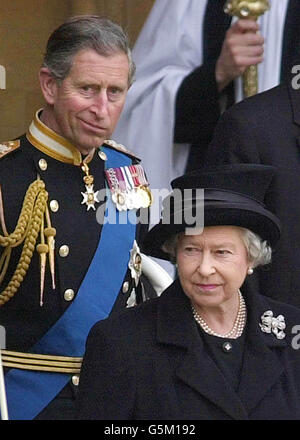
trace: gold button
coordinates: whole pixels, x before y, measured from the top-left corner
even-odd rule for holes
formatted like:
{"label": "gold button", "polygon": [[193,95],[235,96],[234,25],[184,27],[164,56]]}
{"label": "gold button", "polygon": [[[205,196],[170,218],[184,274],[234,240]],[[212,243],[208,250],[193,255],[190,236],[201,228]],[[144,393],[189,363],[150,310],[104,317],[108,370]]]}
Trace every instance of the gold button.
{"label": "gold button", "polygon": [[122,287],[122,291],[123,293],[127,293],[129,289],[129,282],[127,281],[123,283]]}
{"label": "gold button", "polygon": [[57,200],[51,200],[50,203],[50,208],[52,212],[57,212],[59,209],[59,204]]}
{"label": "gold button", "polygon": [[72,381],[73,385],[78,386],[79,384],[79,375],[73,375],[72,377]]}
{"label": "gold button", "polygon": [[42,171],[45,171],[46,170],[48,165],[45,159],[40,159],[39,162],[39,166]]}
{"label": "gold button", "polygon": [[103,151],[99,150],[98,154],[101,159],[105,161],[107,160],[107,156]]}
{"label": "gold button", "polygon": [[69,253],[69,247],[66,245],[62,245],[59,249],[59,255],[62,257],[67,257]]}
{"label": "gold button", "polygon": [[67,289],[64,293],[64,299],[67,301],[72,301],[75,295],[75,293],[73,289]]}

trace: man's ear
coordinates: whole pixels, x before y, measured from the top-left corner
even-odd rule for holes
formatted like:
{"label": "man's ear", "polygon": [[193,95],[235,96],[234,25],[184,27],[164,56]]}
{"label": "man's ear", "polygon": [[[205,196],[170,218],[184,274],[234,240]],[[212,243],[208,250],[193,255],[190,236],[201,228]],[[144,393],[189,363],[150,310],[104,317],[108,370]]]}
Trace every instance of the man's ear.
{"label": "man's ear", "polygon": [[44,67],[42,67],[39,72],[39,77],[40,85],[43,95],[45,99],[48,104],[54,104],[58,85],[56,80],[51,74],[48,68]]}

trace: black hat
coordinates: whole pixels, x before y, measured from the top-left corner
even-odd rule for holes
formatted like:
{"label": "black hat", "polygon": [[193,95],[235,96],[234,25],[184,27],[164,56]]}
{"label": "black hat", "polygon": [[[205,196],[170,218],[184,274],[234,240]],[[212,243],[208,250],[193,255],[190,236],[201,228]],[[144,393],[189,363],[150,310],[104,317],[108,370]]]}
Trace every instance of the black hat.
{"label": "black hat", "polygon": [[163,244],[175,234],[185,231],[187,227],[204,226],[216,226],[227,225],[244,227],[257,234],[273,248],[280,237],[280,223],[277,217],[267,209],[263,202],[276,170],[275,167],[255,164],[228,164],[221,166],[197,170],[173,180],[171,184],[173,191],[164,199],[161,221],[147,233],[143,245],[143,252],[154,257],[165,259],[170,259],[169,255],[162,250]]}

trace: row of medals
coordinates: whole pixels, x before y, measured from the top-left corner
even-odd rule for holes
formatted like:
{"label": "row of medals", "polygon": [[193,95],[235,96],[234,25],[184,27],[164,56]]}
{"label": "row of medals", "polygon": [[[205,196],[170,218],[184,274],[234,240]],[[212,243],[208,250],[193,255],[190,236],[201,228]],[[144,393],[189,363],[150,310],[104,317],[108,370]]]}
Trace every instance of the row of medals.
{"label": "row of medals", "polygon": [[119,211],[124,211],[134,209],[144,208],[148,208],[153,203],[153,197],[149,187],[145,185],[141,185],[137,187],[130,190],[125,191],[121,191],[118,189],[114,191],[112,195],[112,199],[116,206]]}
{"label": "row of medals", "polygon": [[[140,165],[136,165],[134,168],[136,172],[134,177],[138,179],[138,184],[134,185],[133,175],[132,175],[129,167],[117,168],[111,168],[105,171],[109,185],[112,192],[112,200],[119,211],[124,211],[134,209],[147,208],[152,205],[153,199],[152,194],[150,190],[145,176],[143,170]],[[120,180],[120,175],[123,178]],[[130,180],[132,180],[130,184]]]}
{"label": "row of medals", "polygon": [[[144,173],[144,171],[140,165],[135,165],[133,174],[131,174],[130,168],[126,167],[120,168],[109,168],[105,172],[112,195],[112,200],[119,211],[125,211],[134,209],[147,208],[151,206],[153,202],[153,197]],[[99,191],[94,191],[94,177],[89,172],[89,168],[86,162],[81,165],[82,171],[86,174],[83,178],[86,188],[86,192],[81,193],[83,197],[82,204],[87,204],[87,211],[91,208],[95,211],[95,203],[99,203],[98,195]],[[137,185],[134,184],[133,176],[134,174],[137,184]]]}

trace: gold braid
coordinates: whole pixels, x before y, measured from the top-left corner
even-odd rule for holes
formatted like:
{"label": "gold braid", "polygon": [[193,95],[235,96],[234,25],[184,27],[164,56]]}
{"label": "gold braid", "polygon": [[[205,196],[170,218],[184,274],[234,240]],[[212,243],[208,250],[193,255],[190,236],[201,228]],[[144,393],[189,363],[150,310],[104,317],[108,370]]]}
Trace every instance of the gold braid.
{"label": "gold braid", "polygon": [[10,234],[0,235],[0,246],[6,248],[0,260],[0,282],[2,281],[6,272],[12,248],[18,246],[24,241],[22,252],[16,269],[10,281],[5,289],[0,294],[0,307],[15,295],[27,272],[34,252],[36,242],[43,220],[45,211],[47,206],[48,194],[45,189],[45,185],[43,181],[38,179],[31,184],[28,189],[25,196],[21,212],[15,230]]}

